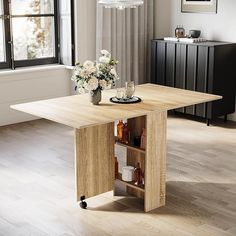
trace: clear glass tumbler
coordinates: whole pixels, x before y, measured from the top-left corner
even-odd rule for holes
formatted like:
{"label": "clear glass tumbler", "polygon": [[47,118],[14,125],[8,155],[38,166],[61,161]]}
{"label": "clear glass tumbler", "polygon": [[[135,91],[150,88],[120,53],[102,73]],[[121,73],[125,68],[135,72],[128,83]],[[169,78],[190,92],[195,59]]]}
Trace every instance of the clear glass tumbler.
{"label": "clear glass tumbler", "polygon": [[117,100],[123,99],[124,95],[124,89],[122,88],[117,88],[116,98],[119,99]]}
{"label": "clear glass tumbler", "polygon": [[126,82],[125,87],[125,92],[127,99],[129,99],[133,98],[135,91],[135,85],[133,81],[129,81],[131,82]]}

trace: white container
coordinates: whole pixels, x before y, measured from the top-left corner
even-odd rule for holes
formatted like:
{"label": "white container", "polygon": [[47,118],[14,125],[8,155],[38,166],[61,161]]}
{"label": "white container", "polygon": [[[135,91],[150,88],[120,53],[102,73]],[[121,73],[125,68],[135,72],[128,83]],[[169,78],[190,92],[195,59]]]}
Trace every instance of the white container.
{"label": "white container", "polygon": [[134,173],[134,167],[132,166],[126,166],[122,168],[122,180],[128,182],[129,182],[133,181]]}

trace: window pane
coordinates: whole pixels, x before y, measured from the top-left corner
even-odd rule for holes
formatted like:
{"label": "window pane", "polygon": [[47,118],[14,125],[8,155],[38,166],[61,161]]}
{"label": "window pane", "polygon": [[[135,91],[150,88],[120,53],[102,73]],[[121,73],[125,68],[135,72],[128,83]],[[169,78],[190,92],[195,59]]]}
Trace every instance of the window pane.
{"label": "window pane", "polygon": [[54,22],[53,17],[19,17],[17,18],[13,18],[13,36],[14,54],[15,60],[19,60],[34,59],[41,58],[54,57]]}
{"label": "window pane", "polygon": [[0,15],[3,15],[3,9],[2,4],[2,0],[0,0]]}
{"label": "window pane", "polygon": [[12,14],[15,15],[34,14],[47,14],[54,13],[54,7],[53,0],[12,0]]}
{"label": "window pane", "polygon": [[0,62],[1,62],[5,61],[4,46],[4,35],[3,30],[4,32],[3,27],[3,21],[0,17]]}

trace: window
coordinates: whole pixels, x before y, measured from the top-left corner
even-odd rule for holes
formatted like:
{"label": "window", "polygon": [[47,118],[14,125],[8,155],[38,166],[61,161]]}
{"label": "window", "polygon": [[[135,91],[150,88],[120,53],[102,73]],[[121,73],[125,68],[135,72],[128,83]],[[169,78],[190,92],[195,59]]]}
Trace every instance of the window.
{"label": "window", "polygon": [[58,62],[59,47],[58,44],[59,39],[58,34],[57,4],[57,0],[0,0],[0,68],[13,68],[25,66],[49,64]]}
{"label": "window", "polygon": [[1,1],[0,4],[0,63],[3,63],[5,60],[4,47],[5,49],[4,42],[4,38],[5,40],[4,33],[5,35],[4,30],[4,20],[3,5]]}

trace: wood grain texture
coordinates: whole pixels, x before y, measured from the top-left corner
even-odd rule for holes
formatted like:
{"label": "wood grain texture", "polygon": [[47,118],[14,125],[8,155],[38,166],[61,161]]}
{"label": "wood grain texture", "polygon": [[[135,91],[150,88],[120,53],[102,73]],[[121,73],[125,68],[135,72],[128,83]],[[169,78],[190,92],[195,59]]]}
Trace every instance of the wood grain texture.
{"label": "wood grain texture", "polygon": [[157,85],[151,84],[146,84],[142,85],[136,86],[136,95],[142,99],[142,102],[137,104],[127,104],[129,105],[109,103],[109,99],[117,94],[115,89],[104,91],[102,93],[102,101],[99,106],[95,106],[90,103],[88,94],[78,95],[41,101],[22,104],[11,106],[14,109],[54,121],[75,128],[84,128],[97,125],[109,123],[119,119],[127,118],[131,118],[148,114],[154,111],[165,111],[178,108],[220,99],[223,97],[208,94],[179,89]]}
{"label": "wood grain texture", "polygon": [[115,140],[114,135],[114,123],[111,123],[103,125],[75,130],[75,152],[76,170],[77,200],[79,201],[81,196],[85,196],[87,198],[95,196],[100,194],[106,192],[110,191],[114,189],[114,144]]}
{"label": "wood grain texture", "polygon": [[166,132],[167,112],[157,112],[148,115],[146,119],[147,137],[147,143],[145,161],[145,201],[144,210],[147,212],[157,208],[165,205],[166,185]]}
{"label": "wood grain texture", "polygon": [[[198,122],[177,117],[169,117],[167,125],[167,173],[166,206],[160,208],[149,213],[143,213],[143,202],[138,199],[119,197],[113,196],[111,192],[87,200],[88,204],[88,211],[81,210],[75,199],[74,142],[74,129],[46,120],[39,120],[0,128],[0,236],[116,236],[127,235],[151,236],[236,236],[236,160],[235,156],[236,150],[236,123],[213,122],[209,128],[202,122]],[[124,147],[119,147],[118,157],[123,160],[121,153]]]}
{"label": "wood grain texture", "polygon": [[[138,117],[130,119],[127,120],[129,129],[130,131],[130,137],[132,141],[135,136],[141,136],[143,128],[147,127],[146,126],[146,116],[140,116],[142,117]],[[139,152],[136,151],[131,149],[127,149],[127,165],[136,166],[137,166],[138,161],[140,164],[140,168],[143,170],[145,170],[145,153]],[[130,188],[132,187],[127,187],[127,192],[131,195],[141,198],[144,198],[144,193],[141,191],[136,189]]]}

